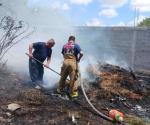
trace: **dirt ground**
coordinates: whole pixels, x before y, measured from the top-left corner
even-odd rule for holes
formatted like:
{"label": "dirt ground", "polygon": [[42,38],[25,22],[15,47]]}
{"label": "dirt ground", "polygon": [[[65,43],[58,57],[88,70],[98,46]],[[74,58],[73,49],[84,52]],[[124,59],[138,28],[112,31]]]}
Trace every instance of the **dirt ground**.
{"label": "dirt ground", "polygon": [[[86,101],[82,93],[81,88],[79,92],[80,96],[78,100],[74,101],[68,100],[64,100],[57,97],[53,94],[54,89],[41,91],[36,89],[29,83],[17,74],[12,72],[1,69],[0,72],[0,125],[73,125],[77,124],[78,125],[112,125],[113,123],[103,119],[93,111]],[[150,114],[150,96],[149,98],[150,90],[150,86],[145,83],[150,82],[149,77],[143,78],[139,77],[135,80],[132,75],[128,76],[129,72],[123,69],[119,70],[115,66],[106,65],[99,71],[104,71],[96,73],[90,70],[89,79],[84,79],[84,85],[86,89],[86,92],[90,100],[98,110],[102,111],[104,114],[109,115],[107,110],[112,109],[117,109],[125,114],[129,114],[134,115],[141,117],[149,118]],[[12,112],[7,109],[7,105],[13,103],[17,103],[22,107],[17,110]],[[138,89],[140,88],[137,81],[144,82],[143,86],[145,85],[144,89]],[[142,108],[138,109],[143,111],[139,111],[135,107],[140,105]],[[76,119],[73,122],[73,116]],[[135,85],[131,84],[137,84]]]}
{"label": "dirt ground", "polygon": [[[111,125],[111,123],[104,120],[97,115],[93,113],[93,111],[89,108],[87,104],[85,105],[79,102],[80,103],[64,100],[63,100],[53,95],[53,90],[40,91],[34,88],[27,83],[24,82],[24,80],[20,79],[17,74],[8,72],[9,71],[0,70],[0,124],[3,125],[72,125],[76,124],[81,125],[104,125],[106,124]],[[21,108],[13,112],[11,112],[7,109],[7,105],[12,103],[16,103],[18,104],[22,107]],[[72,122],[72,115],[74,116],[77,122],[77,123]],[[86,103],[83,97],[81,97],[84,102]]]}
{"label": "dirt ground", "polygon": [[[100,63],[95,66],[90,66],[87,70],[88,74],[89,72],[90,79],[94,79],[90,82],[92,83],[90,88],[88,92],[91,97],[95,98],[95,102],[97,102],[97,100],[101,100],[107,104],[103,107],[106,107],[110,109],[114,108],[117,109],[127,115],[129,114],[131,115],[135,115],[141,118],[148,119],[150,119],[150,83],[150,73],[145,71],[139,72],[133,72],[132,69],[127,70],[122,68],[121,67],[108,64],[102,64]],[[93,86],[94,84],[96,88],[92,90]],[[105,103],[100,103],[103,104]]]}

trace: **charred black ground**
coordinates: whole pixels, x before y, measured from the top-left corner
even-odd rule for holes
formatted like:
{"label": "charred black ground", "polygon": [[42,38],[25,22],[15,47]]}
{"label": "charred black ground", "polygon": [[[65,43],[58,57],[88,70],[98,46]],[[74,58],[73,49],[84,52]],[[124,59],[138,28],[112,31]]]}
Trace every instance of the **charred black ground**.
{"label": "charred black ground", "polygon": [[[36,89],[27,82],[29,80],[25,80],[16,73],[13,73],[7,70],[1,69],[0,72],[0,124],[3,125],[36,125],[72,125],[76,124],[81,125],[109,125],[113,124],[103,119],[96,114],[88,104],[85,99],[83,95],[81,89],[79,99],[75,101],[71,101],[63,100],[53,95],[53,90],[45,90],[41,91]],[[107,64],[98,64],[96,70],[90,65],[87,71],[89,74],[89,78],[84,80],[83,80],[87,95],[95,107],[107,115],[109,110],[114,108],[126,114],[134,115],[148,119],[150,115],[150,74],[144,72],[140,73],[134,73],[125,69],[115,66]],[[7,111],[7,104],[15,103],[19,104],[22,108],[12,112]],[[72,122],[72,116],[74,116],[77,123]],[[8,115],[9,112],[11,115]]]}

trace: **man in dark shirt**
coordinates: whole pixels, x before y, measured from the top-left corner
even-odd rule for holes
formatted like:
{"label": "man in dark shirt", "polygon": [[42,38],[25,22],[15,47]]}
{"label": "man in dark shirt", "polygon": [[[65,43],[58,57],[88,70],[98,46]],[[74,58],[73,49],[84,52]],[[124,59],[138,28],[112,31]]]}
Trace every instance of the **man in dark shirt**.
{"label": "man in dark shirt", "polygon": [[76,42],[75,44],[75,38],[74,36],[70,36],[68,41],[63,47],[62,52],[64,59],[63,65],[61,69],[61,77],[59,83],[59,87],[57,89],[57,93],[62,93],[66,85],[66,80],[68,76],[70,77],[69,86],[70,92],[70,96],[73,98],[78,96],[77,85],[77,75],[78,67],[78,63],[82,57],[83,55],[83,53],[80,47]]}
{"label": "man in dark shirt", "polygon": [[[51,61],[52,47],[55,45],[55,41],[52,39],[48,40],[45,44],[45,42],[39,42],[33,43],[29,45],[29,57],[30,55],[29,64],[29,69],[30,77],[33,83],[34,82],[38,82],[38,84],[41,84],[42,83],[44,71],[43,65],[33,59],[32,57],[33,57],[42,62],[43,63],[46,59],[47,57],[47,62],[45,65],[44,63],[44,67],[49,67],[50,61]],[[34,50],[32,54],[32,52],[33,48]]]}

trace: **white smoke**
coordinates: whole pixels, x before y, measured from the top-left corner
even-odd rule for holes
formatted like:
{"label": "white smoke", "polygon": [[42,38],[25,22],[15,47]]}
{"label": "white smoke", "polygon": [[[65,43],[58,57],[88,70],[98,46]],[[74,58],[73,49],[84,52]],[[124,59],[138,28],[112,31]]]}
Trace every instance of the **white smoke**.
{"label": "white smoke", "polygon": [[[114,48],[118,48],[117,47],[113,45],[115,41],[115,38],[112,39],[112,32],[110,28],[110,30],[106,30],[109,28],[105,27],[98,28],[94,27],[77,27],[76,34],[77,37],[78,35],[79,42],[82,41],[81,43],[80,43],[83,48],[85,53],[84,58],[85,62],[87,62],[87,65],[90,64],[94,65],[98,63],[97,62],[107,63],[115,65],[117,65],[124,68],[128,68],[128,66],[127,59],[123,56],[125,55],[121,55],[121,51],[120,53]],[[85,67],[85,64],[84,65]]]}
{"label": "white smoke", "polygon": [[[3,14],[0,14],[1,18],[4,15],[12,15],[15,19],[22,20],[23,20],[29,24],[31,28],[35,27],[35,32],[27,39],[22,40],[22,41],[10,50],[6,58],[8,59],[8,63],[9,67],[14,70],[28,75],[28,79],[29,78],[28,67],[28,57],[24,54],[29,51],[28,50],[28,46],[30,42],[31,43],[41,41],[45,42],[50,38],[54,38],[56,42],[55,47],[54,45],[53,52],[50,67],[58,72],[60,72],[60,71],[62,64],[63,59],[61,53],[62,46],[67,42],[69,36],[71,35],[75,35],[77,39],[76,41],[79,42],[84,53],[84,56],[80,63],[80,67],[82,75],[82,77],[86,77],[86,70],[85,70],[89,63],[90,64],[94,64],[100,61],[106,62],[124,67],[125,66],[126,67],[127,65],[124,60],[120,61],[116,61],[118,60],[118,56],[116,52],[111,48],[110,39],[107,38],[107,35],[103,28],[99,29],[101,28],[77,27],[77,28],[72,26],[71,22],[69,22],[67,18],[65,18],[59,10],[56,10],[50,7],[45,7],[36,6],[33,4],[29,4],[27,0],[13,0],[13,2],[10,0],[6,0],[8,1],[3,0],[2,2],[4,7],[3,8]],[[45,69],[44,80],[46,85],[44,86],[49,87],[51,87],[55,85],[59,80],[60,76],[59,76],[53,72],[47,69]],[[110,51],[107,50],[112,50]]]}
{"label": "white smoke", "polygon": [[[69,36],[74,34],[74,31],[69,22],[66,18],[65,19],[57,9],[57,11],[52,8],[46,7],[47,8],[39,7],[35,6],[34,4],[29,6],[29,4],[27,0],[16,0],[12,1],[10,0],[4,1],[5,0],[2,1],[3,7],[3,14],[0,14],[1,17],[9,15],[9,16],[13,16],[14,19],[18,20],[22,20],[29,24],[30,28],[35,28],[35,31],[29,38],[22,40],[15,46],[9,51],[6,57],[8,66],[13,70],[22,74],[29,74],[28,67],[28,57],[24,54],[28,51],[28,47],[30,43],[41,41],[45,42],[51,38],[53,38],[56,42],[55,47],[54,45],[53,51],[52,58],[50,66],[52,68],[58,72],[60,72],[60,70],[62,63],[61,63],[63,59],[61,53],[62,46],[67,42]],[[44,80],[47,86],[52,87],[55,83],[59,81],[59,76],[51,71],[47,69],[45,69]]]}

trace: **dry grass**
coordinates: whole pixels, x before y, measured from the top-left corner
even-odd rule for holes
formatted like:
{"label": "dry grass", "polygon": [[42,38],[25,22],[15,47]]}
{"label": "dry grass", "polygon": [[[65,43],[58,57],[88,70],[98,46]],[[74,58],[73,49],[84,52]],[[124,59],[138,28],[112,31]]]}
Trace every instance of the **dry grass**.
{"label": "dry grass", "polygon": [[23,100],[24,99],[25,102],[31,104],[35,104],[39,105],[44,103],[46,99],[44,94],[39,90],[33,89],[29,89],[29,90],[21,92],[21,96]]}
{"label": "dry grass", "polygon": [[125,119],[126,122],[132,125],[150,125],[150,123],[145,121],[144,119],[131,115],[127,115]]}
{"label": "dry grass", "polygon": [[[119,73],[115,72],[116,73],[112,72],[103,72],[100,74],[100,78],[102,78],[102,82],[99,83],[100,88],[101,88],[105,90],[110,92],[111,93],[115,93],[113,94],[128,96],[128,98],[133,99],[142,99],[142,96],[128,89],[121,86],[121,81],[123,81],[125,79],[123,75]],[[126,78],[127,81],[132,84],[133,83],[134,83],[133,79],[129,77],[130,78]]]}

